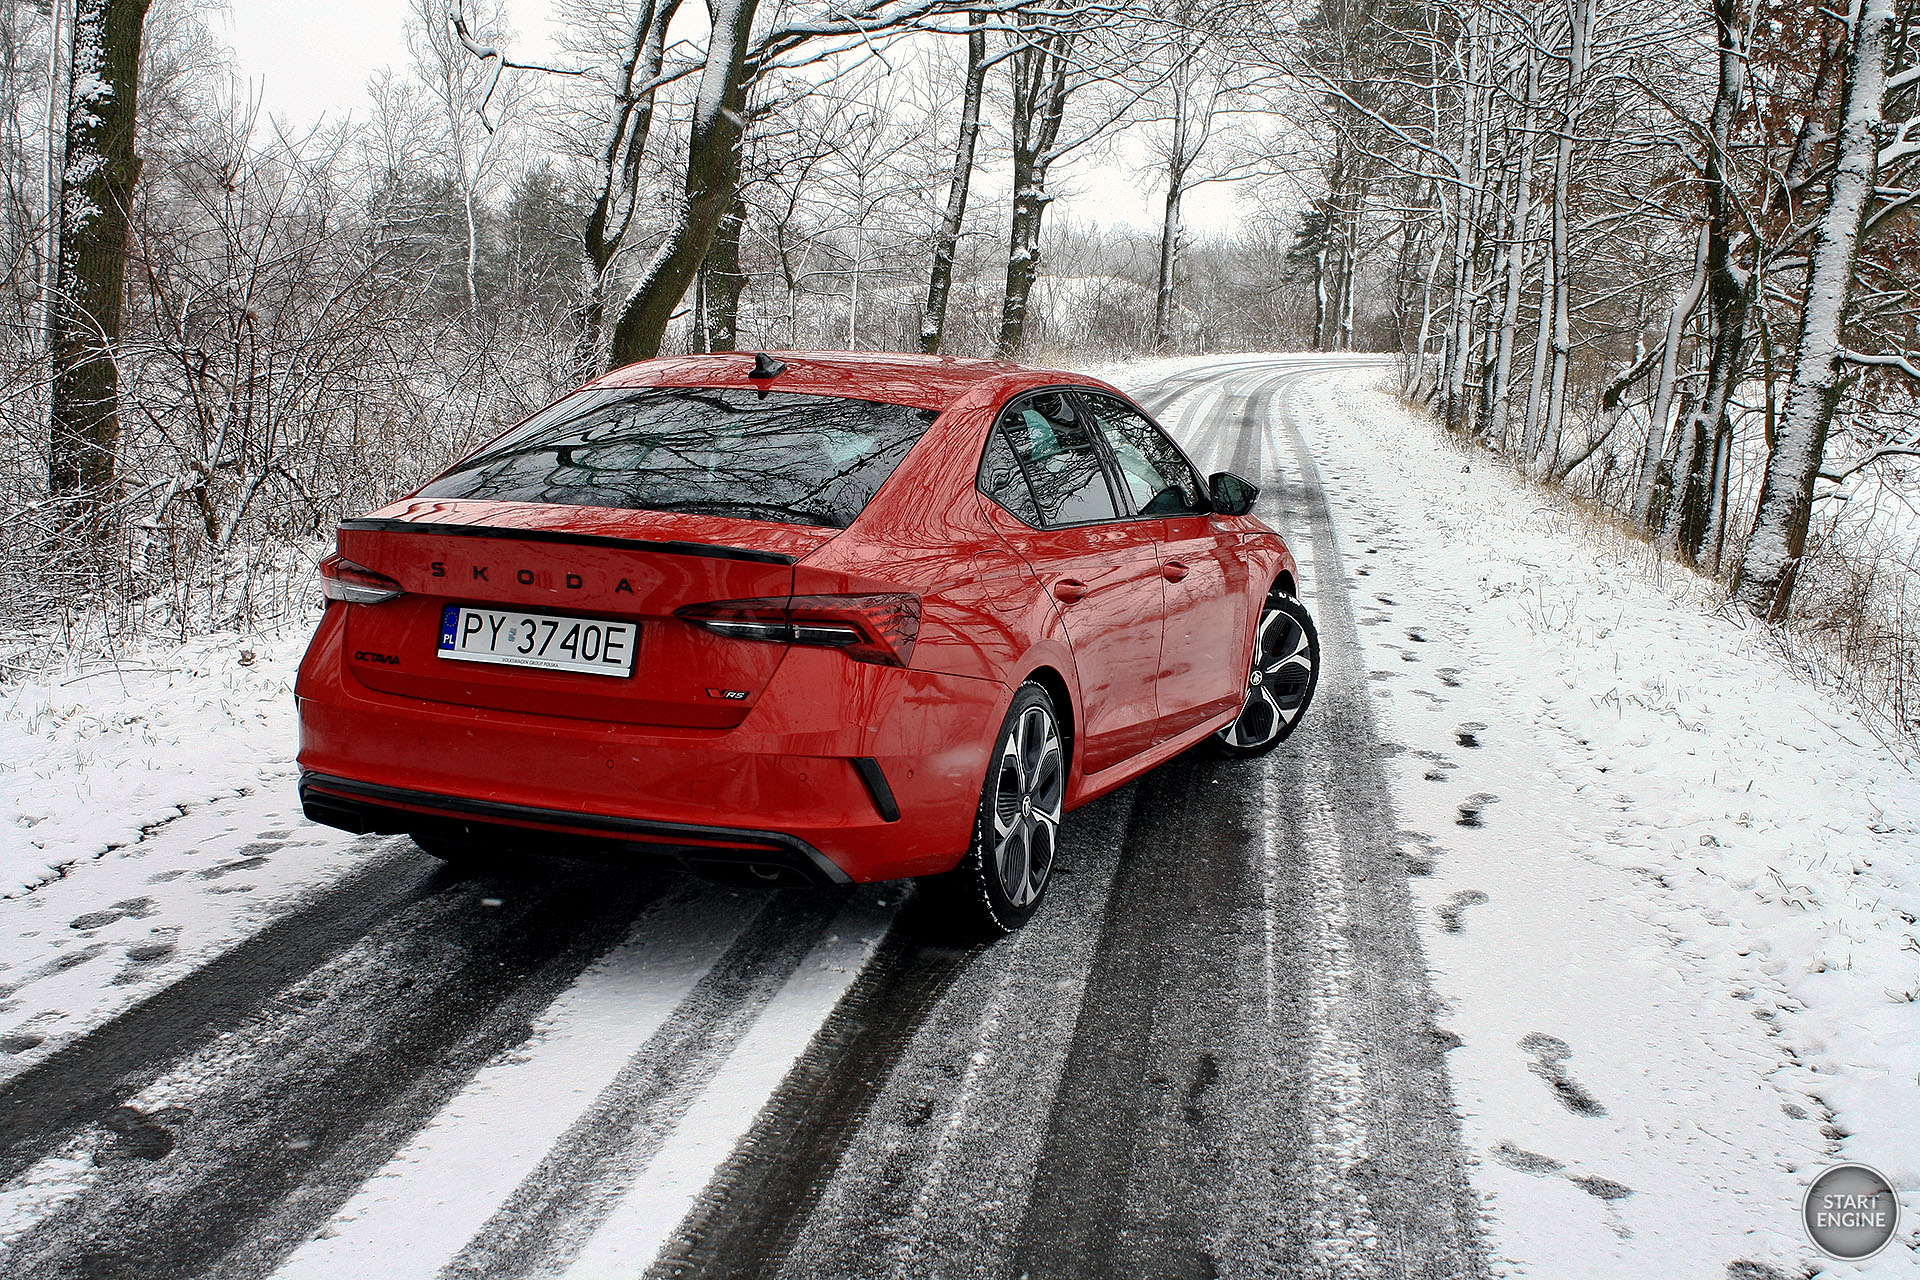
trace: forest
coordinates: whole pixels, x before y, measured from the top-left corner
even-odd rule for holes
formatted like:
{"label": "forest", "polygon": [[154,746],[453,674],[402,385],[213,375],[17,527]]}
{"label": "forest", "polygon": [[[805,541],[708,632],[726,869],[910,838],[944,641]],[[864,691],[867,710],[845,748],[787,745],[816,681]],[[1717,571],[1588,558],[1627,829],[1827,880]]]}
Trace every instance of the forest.
{"label": "forest", "polygon": [[[605,369],[663,353],[804,348],[905,350],[1072,366],[1228,351],[1393,352],[1401,390],[1474,455],[1496,458],[1720,585],[1731,611],[1776,625],[1905,731],[1915,723],[1913,463],[1920,451],[1920,301],[1913,205],[1920,196],[1920,2],[1857,0],[1845,11],[1771,0],[1022,0],[558,1],[556,48],[529,54],[500,0],[408,0],[406,58],[371,75],[361,112],[302,128],[272,114],[220,38],[214,7],[189,0],[5,0],[0,41],[0,679],[72,655],[110,653],[129,638],[268,627],[303,617],[334,524],[418,483],[474,444]],[[1094,167],[1150,193],[1155,227],[1104,218]],[[1182,212],[1202,187],[1232,192],[1230,228],[1195,232]]]}

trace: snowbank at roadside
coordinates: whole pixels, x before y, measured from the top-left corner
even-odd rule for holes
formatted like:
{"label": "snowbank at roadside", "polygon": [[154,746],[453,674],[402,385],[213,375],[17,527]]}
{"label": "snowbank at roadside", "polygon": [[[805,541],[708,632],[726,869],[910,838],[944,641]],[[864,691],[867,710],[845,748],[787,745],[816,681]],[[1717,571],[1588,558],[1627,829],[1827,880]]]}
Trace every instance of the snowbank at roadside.
{"label": "snowbank at roadside", "polygon": [[257,790],[269,781],[290,779],[296,732],[292,693],[293,676],[308,633],[303,626],[275,636],[257,637],[227,633],[172,645],[150,643],[123,653],[117,663],[73,670],[58,669],[0,688],[0,894],[9,897],[65,874],[76,864],[133,843],[200,804]]}
{"label": "snowbank at roadside", "polygon": [[[1396,800],[1446,1027],[1463,1041],[1449,1057],[1499,1268],[1517,1275],[1766,1275],[1823,1265],[1831,1275],[1911,1273],[1920,1233],[1920,779],[1841,702],[1791,674],[1762,629],[1726,606],[1714,585],[1657,562],[1646,547],[1600,526],[1404,409],[1376,369],[1295,383],[1281,406],[1305,427],[1334,511],[1357,624],[1387,738],[1395,742]],[[1799,1228],[1799,1197],[1819,1169],[1845,1158],[1869,1162],[1890,1177],[1909,1205],[1898,1239],[1877,1260],[1856,1267],[1820,1260]]]}

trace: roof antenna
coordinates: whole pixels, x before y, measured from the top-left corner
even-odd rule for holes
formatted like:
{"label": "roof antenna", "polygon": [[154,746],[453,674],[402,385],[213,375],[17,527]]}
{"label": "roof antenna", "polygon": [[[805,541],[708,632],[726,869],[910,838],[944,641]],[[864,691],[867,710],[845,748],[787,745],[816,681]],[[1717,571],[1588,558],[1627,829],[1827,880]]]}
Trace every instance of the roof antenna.
{"label": "roof antenna", "polygon": [[787,367],[785,363],[764,352],[756,352],[753,367],[746,376],[752,379],[770,379],[785,371]]}

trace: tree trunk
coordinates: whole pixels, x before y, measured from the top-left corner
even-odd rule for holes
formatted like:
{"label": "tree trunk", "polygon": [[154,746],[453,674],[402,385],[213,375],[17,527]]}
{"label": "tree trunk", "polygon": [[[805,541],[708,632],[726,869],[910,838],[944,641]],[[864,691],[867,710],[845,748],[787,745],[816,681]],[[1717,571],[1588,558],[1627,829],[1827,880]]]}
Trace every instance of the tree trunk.
{"label": "tree trunk", "polygon": [[54,497],[78,500],[71,525],[95,535],[104,529],[115,483],[115,460],[119,434],[117,344],[121,334],[130,208],[141,165],[135,149],[139,57],[148,0],[79,0],[75,7],[71,102],[66,119],[65,167],[50,351],[52,360],[49,490]]}
{"label": "tree trunk", "polygon": [[1545,397],[1545,382],[1552,342],[1551,316],[1554,293],[1555,258],[1550,252],[1544,258],[1536,322],[1533,365],[1530,376],[1519,458],[1522,466],[1530,465],[1540,437]]}
{"label": "tree trunk", "polygon": [[1533,113],[1538,92],[1539,66],[1537,55],[1529,54],[1522,104],[1522,138],[1517,166],[1506,262],[1506,287],[1491,383],[1485,436],[1497,446],[1504,448],[1511,395],[1511,363],[1523,293],[1527,256],[1526,249],[1532,218],[1531,180],[1536,133],[1533,127]]}
{"label": "tree trunk", "polygon": [[1032,25],[1043,31],[1021,37],[1026,43],[1012,58],[1012,212],[1009,253],[1000,329],[994,355],[1005,360],[1017,354],[1025,337],[1030,294],[1037,275],[1042,221],[1051,196],[1044,190],[1072,84],[1070,79],[1076,38],[1070,28],[1048,28],[1037,18]]}
{"label": "tree trunk", "polygon": [[1552,205],[1551,253],[1553,260],[1551,361],[1545,417],[1537,446],[1544,459],[1543,474],[1552,474],[1558,464],[1571,376],[1571,325],[1570,312],[1571,264],[1569,192],[1575,151],[1575,139],[1585,86],[1595,0],[1568,0],[1569,32],[1569,64],[1565,106],[1556,151]]}
{"label": "tree trunk", "polygon": [[1662,549],[1696,563],[1709,532],[1708,512],[1718,442],[1731,431],[1730,400],[1743,371],[1745,342],[1753,276],[1734,261],[1737,246],[1748,241],[1740,193],[1735,190],[1729,168],[1747,75],[1746,32],[1738,23],[1742,0],[1713,0],[1719,55],[1718,89],[1710,122],[1705,171],[1709,207],[1706,274],[1710,345],[1707,382],[1698,411],[1698,429],[1682,444],[1685,463],[1674,477],[1676,501],[1670,504],[1661,542]]}
{"label": "tree trunk", "polygon": [[1452,326],[1444,403],[1444,420],[1449,431],[1463,431],[1469,422],[1467,396],[1469,358],[1475,314],[1475,235],[1481,174],[1476,171],[1476,132],[1479,126],[1480,87],[1478,81],[1483,58],[1479,8],[1470,11],[1469,23],[1462,37],[1468,44],[1461,109],[1460,142],[1454,198],[1456,207],[1453,276]]}
{"label": "tree trunk", "polygon": [[735,201],[717,231],[702,271],[705,316],[703,321],[704,349],[709,352],[729,352],[737,349],[739,301],[747,280],[741,270],[741,240],[747,214],[744,198],[736,194]]}
{"label": "tree trunk", "polygon": [[63,170],[65,123],[70,103],[73,26],[67,16],[68,0],[49,0],[48,84],[49,88],[45,119],[46,143],[44,173],[43,242],[39,267],[41,340],[50,351],[57,320],[55,312],[60,236],[60,213],[63,202]]}
{"label": "tree trunk", "polygon": [[[1167,172],[1168,186],[1164,201],[1154,322],[1155,349],[1165,351],[1172,343],[1172,322],[1182,199],[1185,185],[1185,172],[1177,159]],[[1177,116],[1175,121],[1173,148],[1177,157],[1184,146],[1185,118]]]}
{"label": "tree trunk", "polygon": [[1771,622],[1784,619],[1805,547],[1814,487],[1832,420],[1847,383],[1844,339],[1859,243],[1876,188],[1890,37],[1895,21],[1895,0],[1862,0],[1842,86],[1836,160],[1826,200],[1815,227],[1809,261],[1807,290],[1794,366],[1787,390],[1776,447],[1769,457],[1754,524],[1748,538],[1738,596],[1749,609]]}
{"label": "tree trunk", "polygon": [[969,14],[968,59],[961,116],[946,207],[936,238],[920,337],[922,353],[938,354],[943,340],[955,255],[969,197],[975,150],[981,126],[980,115],[986,69],[986,13],[977,11]]}
{"label": "tree trunk", "polygon": [[1024,339],[1030,294],[1038,272],[1039,238],[1046,199],[1033,184],[1031,177],[1016,168],[1016,183],[1001,325],[995,350],[997,358],[1007,359],[1017,355]]}
{"label": "tree trunk", "polygon": [[1694,273],[1688,288],[1675,302],[1668,319],[1655,398],[1650,413],[1647,435],[1630,510],[1633,524],[1651,529],[1650,514],[1661,464],[1665,454],[1671,409],[1678,371],[1678,357],[1685,329],[1703,296],[1706,282],[1710,229],[1703,224],[1697,241]]}
{"label": "tree trunk", "polygon": [[622,246],[633,215],[641,160],[654,116],[656,91],[649,87],[659,75],[663,63],[666,31],[681,0],[668,0],[657,6],[649,0],[637,13],[623,69],[623,84],[598,162],[598,190],[584,226],[579,300],[573,311],[575,324],[574,367],[583,381],[597,371],[613,261]]}
{"label": "tree trunk", "polygon": [[746,56],[758,0],[711,0],[712,25],[704,68],[697,89],[689,136],[684,193],[675,221],[622,305],[609,343],[608,368],[657,356],[668,325],[703,262],[719,226],[734,201],[739,182],[741,141],[744,121]]}

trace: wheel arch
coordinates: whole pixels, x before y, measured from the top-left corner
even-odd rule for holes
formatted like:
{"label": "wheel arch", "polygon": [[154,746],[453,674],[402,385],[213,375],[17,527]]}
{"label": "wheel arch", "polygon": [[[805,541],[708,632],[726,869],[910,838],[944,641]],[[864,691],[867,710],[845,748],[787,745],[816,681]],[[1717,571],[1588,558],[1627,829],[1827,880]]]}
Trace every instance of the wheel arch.
{"label": "wheel arch", "polygon": [[1069,685],[1064,675],[1050,665],[1042,664],[1027,673],[1021,683],[1033,683],[1042,688],[1053,702],[1060,725],[1063,749],[1066,753],[1068,769],[1070,775],[1077,759],[1075,748],[1077,739],[1076,710]]}

